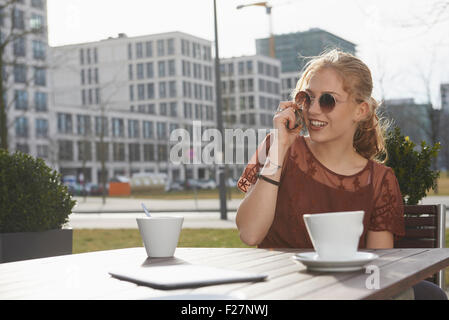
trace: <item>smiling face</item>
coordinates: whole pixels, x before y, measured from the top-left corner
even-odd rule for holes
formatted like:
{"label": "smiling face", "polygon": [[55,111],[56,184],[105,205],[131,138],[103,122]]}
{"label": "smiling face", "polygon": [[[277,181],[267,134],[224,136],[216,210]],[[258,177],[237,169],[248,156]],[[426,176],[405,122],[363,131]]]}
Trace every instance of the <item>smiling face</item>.
{"label": "smiling face", "polygon": [[[322,68],[313,74],[303,90],[307,92],[311,98],[311,103],[309,108],[305,110],[304,115],[305,120],[309,133],[311,139],[316,142],[324,142],[333,141],[337,139],[344,139],[351,143],[356,129],[357,121],[359,121],[364,111],[362,106],[355,103],[348,93],[344,89],[344,85],[343,80],[336,71],[331,68]],[[329,112],[320,108],[319,101],[321,96],[326,93],[330,94],[335,100],[335,107]]]}

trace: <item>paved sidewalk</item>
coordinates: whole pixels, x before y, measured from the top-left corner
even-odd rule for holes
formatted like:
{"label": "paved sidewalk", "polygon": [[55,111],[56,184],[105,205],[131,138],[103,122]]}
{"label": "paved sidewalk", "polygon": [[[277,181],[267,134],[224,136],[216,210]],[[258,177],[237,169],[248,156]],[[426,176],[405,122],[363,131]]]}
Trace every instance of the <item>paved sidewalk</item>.
{"label": "paved sidewalk", "polygon": [[[180,215],[184,216],[183,228],[236,228],[235,221],[236,211],[242,199],[233,199],[227,202],[228,213],[227,220],[220,220],[219,199],[203,199],[195,201],[194,199],[178,200],[159,200],[132,198],[108,198],[105,205],[102,204],[102,199],[97,197],[87,197],[85,202],[83,197],[74,197],[78,204],[73,208],[74,213],[69,216],[69,226],[75,229],[88,228],[108,228],[112,229],[123,228],[137,228],[136,217],[144,216],[141,206],[142,201],[154,215]],[[422,204],[431,204],[442,203],[449,207],[449,197],[445,196],[433,196],[423,199]],[[449,213],[446,216],[446,227],[449,227]],[[166,211],[170,209],[170,212],[157,213],[158,210]],[[130,211],[140,212],[142,213],[129,213]],[[104,212],[102,213],[85,213],[87,212]],[[207,210],[201,212],[195,210]],[[185,210],[192,210],[186,213]],[[208,210],[218,210],[216,211],[206,211]]]}
{"label": "paved sidewalk", "polygon": [[[220,219],[219,204],[219,200],[211,199],[204,199],[196,201],[194,199],[178,200],[157,200],[133,198],[108,198],[104,206],[101,198],[93,197],[87,197],[85,202],[83,197],[74,197],[78,204],[74,207],[73,212],[69,217],[69,226],[75,229],[89,229],[98,228],[107,229],[130,228],[137,228],[136,218],[145,216],[141,205],[142,201],[152,214],[156,216],[179,215],[184,216],[183,228],[236,228],[235,221],[236,211],[242,199],[234,199],[227,202],[227,220]],[[158,210],[165,211],[169,210],[171,212],[157,212]],[[142,213],[128,213],[133,211]],[[191,212],[184,212],[189,209]],[[201,212],[196,210],[206,210]],[[216,211],[206,211],[208,210],[218,210]],[[90,213],[92,212],[101,212],[99,213]]]}

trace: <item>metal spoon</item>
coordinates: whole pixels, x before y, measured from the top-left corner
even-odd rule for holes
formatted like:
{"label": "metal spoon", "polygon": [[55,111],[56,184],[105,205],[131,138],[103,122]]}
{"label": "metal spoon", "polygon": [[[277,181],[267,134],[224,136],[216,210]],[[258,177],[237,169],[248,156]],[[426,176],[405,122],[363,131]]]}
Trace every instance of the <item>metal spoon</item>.
{"label": "metal spoon", "polygon": [[151,217],[151,215],[148,210],[144,204],[145,203],[141,203],[141,205],[144,210],[145,214],[149,217]]}

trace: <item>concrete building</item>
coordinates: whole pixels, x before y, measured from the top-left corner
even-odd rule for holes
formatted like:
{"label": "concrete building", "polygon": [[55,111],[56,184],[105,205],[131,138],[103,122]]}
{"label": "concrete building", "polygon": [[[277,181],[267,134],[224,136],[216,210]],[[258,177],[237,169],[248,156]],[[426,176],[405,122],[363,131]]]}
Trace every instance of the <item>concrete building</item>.
{"label": "concrete building", "polygon": [[186,177],[199,178],[209,178],[211,171],[206,166],[200,165],[173,166],[169,160],[170,145],[169,135],[175,128],[186,128],[192,135],[192,120],[200,120],[203,130],[215,126],[216,120],[214,89],[213,62],[211,54],[211,42],[182,32],[170,32],[137,37],[128,37],[124,34],[101,41],[63,46],[51,48],[53,61],[60,65],[52,71],[54,128],[57,150],[57,164],[62,175],[84,175],[86,181],[99,182],[101,174],[101,145],[105,146],[106,169],[108,178],[115,176],[146,172],[164,172],[174,180],[182,180]]}
{"label": "concrete building", "polygon": [[[222,88],[223,114],[224,128],[239,128],[244,131],[248,129],[254,129],[256,133],[258,129],[265,129],[269,130],[272,126],[273,116],[281,100],[280,61],[266,56],[258,55],[252,56],[244,56],[220,59],[220,68]],[[244,163],[247,163],[249,158],[253,153],[252,149],[248,147],[249,141],[241,144],[240,145],[236,139],[233,150],[235,156],[238,150],[244,153],[245,158]],[[236,157],[234,166],[228,166],[228,171],[234,178],[238,178],[244,169],[244,165],[240,163]]]}
{"label": "concrete building", "polygon": [[424,104],[416,104],[413,98],[409,98],[407,99],[396,99],[386,100],[384,104],[386,112],[386,116],[393,120],[393,124],[399,126],[403,135],[408,136],[416,145],[420,145],[423,140],[430,144],[431,143],[430,136],[430,120],[427,111],[428,105]]}
{"label": "concrete building", "polygon": [[50,89],[48,78],[48,40],[46,4],[46,0],[31,0],[29,1],[18,1],[12,4],[7,1],[0,1],[3,9],[1,13],[0,24],[2,43],[7,43],[2,57],[3,69],[3,83],[8,132],[8,149],[12,152],[17,150],[49,160],[50,156],[50,114],[51,106],[49,96]]}
{"label": "concrete building", "polygon": [[440,86],[441,102],[441,108],[444,113],[449,114],[449,83],[445,84],[441,84]]}
{"label": "concrete building", "polygon": [[[335,48],[337,48],[355,55],[356,45],[344,39],[324,30],[317,28],[313,28],[308,31],[284,34],[274,36],[275,42],[275,57],[281,61],[282,66],[281,73],[299,73],[307,62],[307,57],[316,56],[320,54],[325,50]],[[256,54],[269,56],[269,38],[256,39]]]}

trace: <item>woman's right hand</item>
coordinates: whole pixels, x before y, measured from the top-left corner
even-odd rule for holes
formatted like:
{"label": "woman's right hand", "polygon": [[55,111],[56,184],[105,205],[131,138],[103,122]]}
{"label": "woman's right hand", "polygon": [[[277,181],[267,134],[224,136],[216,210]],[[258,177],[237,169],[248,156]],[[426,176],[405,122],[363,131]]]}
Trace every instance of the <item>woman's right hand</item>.
{"label": "woman's right hand", "polygon": [[[291,101],[286,101],[284,102],[280,102],[278,109],[280,111],[277,111],[273,118],[273,125],[274,129],[277,129],[278,135],[278,143],[280,147],[288,148],[294,141],[297,137],[302,128],[302,125],[294,129],[296,119],[295,112],[296,106],[295,102]],[[286,127],[288,122],[289,128]]]}

